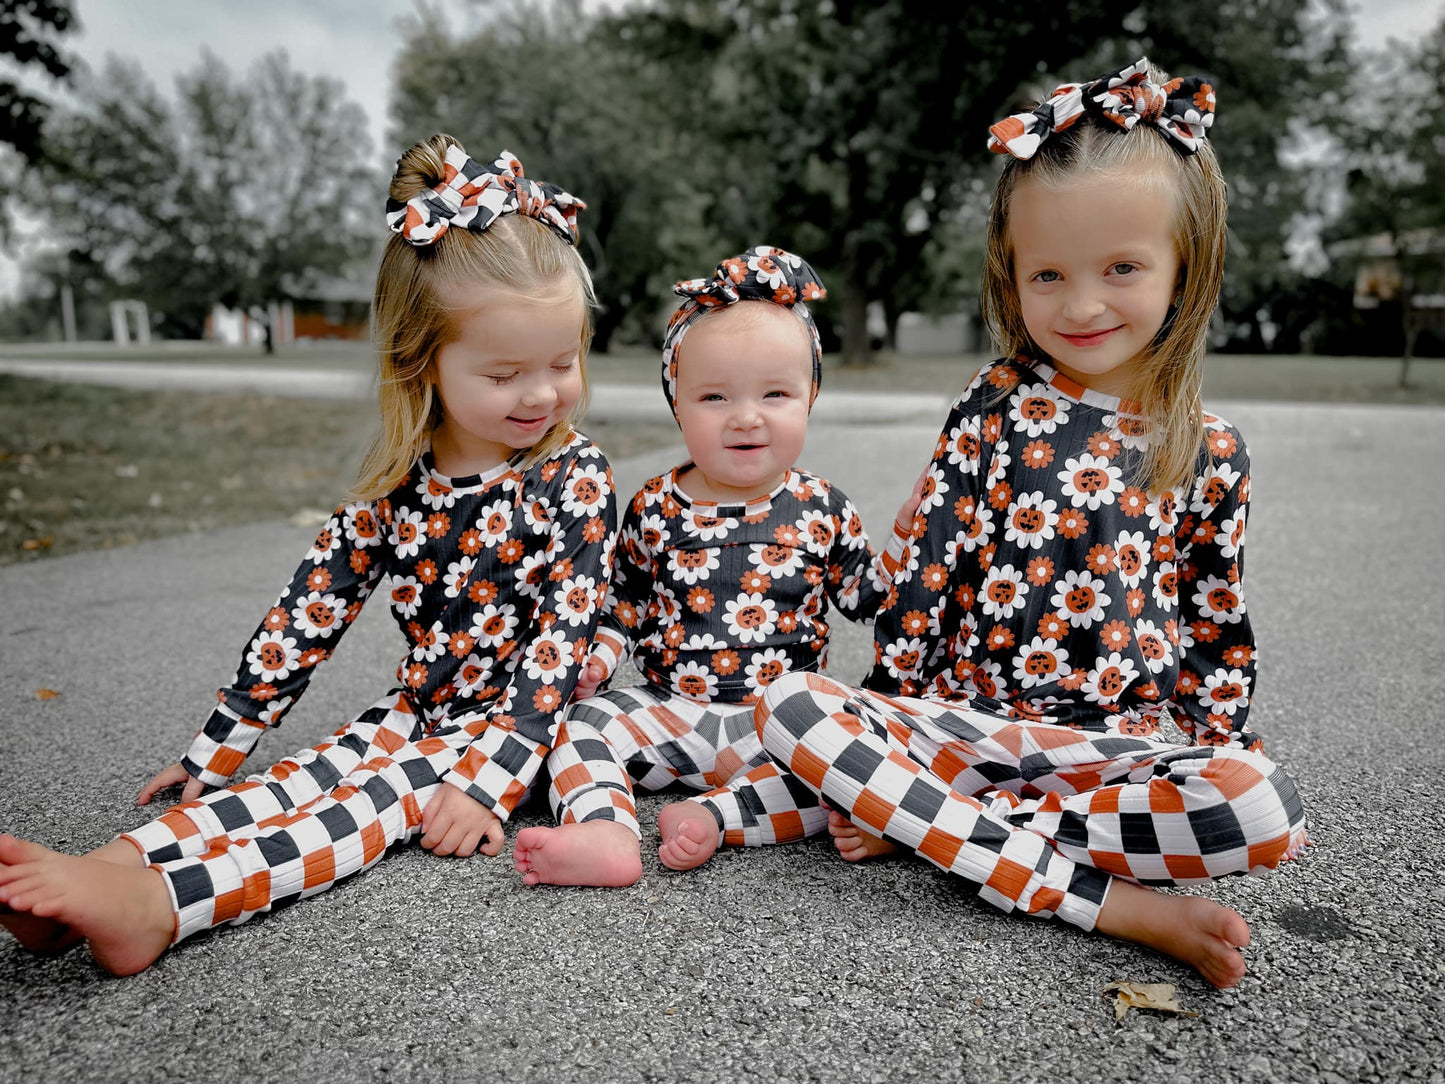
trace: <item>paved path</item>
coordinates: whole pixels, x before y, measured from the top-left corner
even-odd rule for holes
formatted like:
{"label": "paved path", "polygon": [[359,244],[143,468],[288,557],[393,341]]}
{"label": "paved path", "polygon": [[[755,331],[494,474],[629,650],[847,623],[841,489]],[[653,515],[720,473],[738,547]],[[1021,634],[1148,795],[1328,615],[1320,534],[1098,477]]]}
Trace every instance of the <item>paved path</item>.
{"label": "paved path", "polygon": [[[1248,581],[1264,658],[1256,726],[1305,794],[1316,847],[1276,877],[1224,881],[1208,890],[1253,923],[1248,978],[1234,991],[1216,992],[1167,959],[1062,926],[999,914],[941,874],[912,860],[849,867],[824,842],[720,855],[703,870],[678,876],[649,859],[642,882],[628,890],[524,889],[504,860],[447,861],[406,849],[343,887],[249,924],[193,939],[139,978],[111,981],[81,953],[40,963],[0,943],[0,1081],[374,1079],[578,1080],[1377,1081],[1445,1079],[1445,797],[1442,459],[1445,411],[1220,406],[1250,437],[1255,466]],[[240,644],[308,544],[310,532],[279,524],[261,525],[0,569],[0,827],[78,851],[144,819],[128,800],[147,776],[182,750]],[[898,424],[814,426],[804,463],[828,474],[859,503],[868,522],[882,525],[932,444],[942,410]],[[380,688],[400,649],[385,614],[368,610],[281,730],[264,736],[257,764],[323,736]],[[1103,987],[1113,980],[1173,982],[1193,1018],[1134,1012],[1117,1024]],[[841,627],[832,669],[846,679],[861,677],[870,647],[866,635]],[[674,458],[663,451],[616,465],[625,490]]]}

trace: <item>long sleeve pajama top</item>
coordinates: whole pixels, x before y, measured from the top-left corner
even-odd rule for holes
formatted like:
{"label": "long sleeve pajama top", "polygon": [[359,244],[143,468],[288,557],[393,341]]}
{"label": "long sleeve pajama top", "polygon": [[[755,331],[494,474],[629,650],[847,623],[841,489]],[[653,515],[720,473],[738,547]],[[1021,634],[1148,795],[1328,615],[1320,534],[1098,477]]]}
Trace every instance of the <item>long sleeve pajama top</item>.
{"label": "long sleeve pajama top", "polygon": [[444,778],[505,820],[539,770],[585,657],[605,595],[617,515],[609,466],[600,449],[579,433],[554,457],[525,469],[506,462],[481,475],[452,479],[436,471],[428,452],[386,498],[338,506],[292,578],[249,641],[232,684],[218,691],[219,702],[181,762],[190,774],[210,785],[223,785],[240,766],[265,727],[276,726],[307,685],[315,666],[330,655],[373,591],[381,585],[410,648],[397,667],[395,692],[408,702],[428,733],[461,727],[473,736],[466,752]]}
{"label": "long sleeve pajama top", "polygon": [[1165,707],[1197,744],[1261,747],[1245,723],[1255,678],[1256,653],[1241,574],[1249,485],[1249,455],[1238,431],[1215,415],[1204,415],[1205,438],[1191,484],[1152,496],[1131,482],[1131,461],[1146,439],[1144,426],[1119,400],[1084,388],[1041,362],[1000,360],[984,368],[956,402],[938,440],[911,542],[875,626],[875,664],[866,685],[879,692],[966,701],[984,710],[1098,731],[1153,732]]}
{"label": "long sleeve pajama top", "polygon": [[748,503],[718,504],[694,500],[677,484],[683,466],[645,482],[624,516],[612,582],[598,631],[596,652],[612,671],[631,645],[640,671],[652,685],[668,693],[706,702],[753,704],[767,685],[786,672],[819,670],[826,662],[828,601],[851,620],[869,621],[886,591],[904,541],[900,537],[876,557],[870,549],[859,514],[845,495],[819,476],[794,468],[774,492]]}

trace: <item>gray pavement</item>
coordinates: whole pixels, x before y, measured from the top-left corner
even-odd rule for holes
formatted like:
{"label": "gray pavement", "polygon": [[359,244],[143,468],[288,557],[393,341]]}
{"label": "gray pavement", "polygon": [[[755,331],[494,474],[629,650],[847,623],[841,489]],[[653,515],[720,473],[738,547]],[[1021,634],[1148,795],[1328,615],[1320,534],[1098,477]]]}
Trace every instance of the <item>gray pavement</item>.
{"label": "gray pavement", "polygon": [[[1441,814],[1445,588],[1441,473],[1445,410],[1216,405],[1245,431],[1254,453],[1254,502],[1247,573],[1264,668],[1254,717],[1271,754],[1292,770],[1308,805],[1314,848],[1274,877],[1223,881],[1207,890],[1250,920],[1249,975],[1236,990],[1217,992],[1165,957],[1060,925],[1001,914],[915,860],[848,866],[823,842],[720,854],[702,870],[674,875],[648,856],[643,881],[628,890],[523,888],[503,858],[445,861],[411,848],[317,899],[189,941],[139,977],[110,980],[82,952],[39,962],[0,942],[0,1080],[298,1079],[659,1080],[1030,1080],[1339,1081],[1445,1080],[1445,817]],[[82,851],[146,818],[130,801],[142,781],[183,749],[243,641],[308,544],[311,531],[271,523],[0,569],[0,828]],[[931,447],[943,410],[920,405],[907,420],[871,426],[818,419],[803,462],[843,487],[878,534]],[[380,689],[402,649],[387,615],[377,606],[363,616],[281,729],[267,734],[251,763],[266,763],[329,732]],[[1135,1012],[1118,1024],[1103,987],[1117,980],[1174,983],[1194,1018]],[[847,680],[861,677],[871,648],[866,634],[839,622],[832,671]],[[676,458],[662,452],[614,465],[624,491]],[[517,816],[508,831],[546,818],[537,807]]]}

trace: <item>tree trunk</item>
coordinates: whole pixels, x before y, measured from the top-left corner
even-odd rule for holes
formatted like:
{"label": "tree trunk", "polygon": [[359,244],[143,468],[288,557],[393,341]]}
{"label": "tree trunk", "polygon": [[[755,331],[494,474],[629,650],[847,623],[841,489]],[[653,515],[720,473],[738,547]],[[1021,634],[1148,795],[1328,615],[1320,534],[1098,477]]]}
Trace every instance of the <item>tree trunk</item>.
{"label": "tree trunk", "polygon": [[842,365],[847,366],[863,366],[871,363],[867,326],[867,307],[868,301],[865,290],[855,277],[846,273],[843,285]]}
{"label": "tree trunk", "polygon": [[901,314],[896,300],[890,295],[885,295],[882,301],[885,324],[883,344],[883,349],[890,353],[896,354],[897,348],[897,336],[898,326]]}
{"label": "tree trunk", "polygon": [[1420,322],[1416,318],[1412,302],[1413,282],[1412,276],[1406,274],[1403,278],[1401,293],[1403,333],[1403,346],[1398,385],[1401,389],[1408,388],[1408,375]]}

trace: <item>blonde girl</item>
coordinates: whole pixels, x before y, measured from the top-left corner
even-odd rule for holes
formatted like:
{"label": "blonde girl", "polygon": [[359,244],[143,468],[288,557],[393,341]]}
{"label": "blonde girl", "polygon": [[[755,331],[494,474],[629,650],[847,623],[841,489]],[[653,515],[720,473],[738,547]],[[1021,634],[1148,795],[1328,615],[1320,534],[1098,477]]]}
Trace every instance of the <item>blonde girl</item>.
{"label": "blonde girl", "polygon": [[[476,162],[449,136],[437,135],[405,152],[391,183],[386,219],[392,231],[378,274],[373,314],[380,362],[381,428],[350,499],[338,507],[245,647],[237,674],[179,762],[161,771],[140,791],[141,805],[166,786],[184,784],[181,804],[86,856],[73,857],[0,835],[0,920],[27,949],[55,952],[86,939],[101,966],[117,975],[139,972],[184,936],[316,893],[380,859],[390,845],[415,839],[438,855],[498,854],[505,823],[542,765],[594,631],[613,545],[615,513],[609,468],[600,451],[573,428],[585,405],[591,280],[575,249],[577,199],[555,186],[531,181],[511,154]],[[277,725],[376,589],[383,590],[408,644],[391,689],[326,741],[234,786],[225,786],[266,727]]]}
{"label": "blonde girl", "polygon": [[[853,861],[902,847],[969,881],[993,905],[1101,930],[1174,955],[1221,988],[1240,980],[1250,930],[1241,915],[1210,900],[1151,890],[1273,868],[1304,843],[1304,813],[1294,786],[1247,726],[1256,655],[1241,573],[1251,468],[1240,432],[1200,405],[1200,370],[1209,318],[1218,303],[1225,237],[1225,186],[1206,135],[1214,119],[1214,88],[1202,79],[1169,79],[1142,60],[1091,82],[1064,84],[1033,110],[994,125],[990,146],[1008,157],[997,186],[989,230],[983,306],[1002,357],[978,372],[957,401],[939,437],[895,597],[876,619],[874,669],[860,691],[812,674],[781,679],[766,692],[757,716],[766,750],[835,810],[829,826],[841,855]],[[1182,747],[1159,733],[1166,711],[1193,743]]]}

